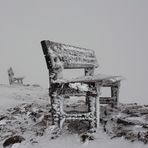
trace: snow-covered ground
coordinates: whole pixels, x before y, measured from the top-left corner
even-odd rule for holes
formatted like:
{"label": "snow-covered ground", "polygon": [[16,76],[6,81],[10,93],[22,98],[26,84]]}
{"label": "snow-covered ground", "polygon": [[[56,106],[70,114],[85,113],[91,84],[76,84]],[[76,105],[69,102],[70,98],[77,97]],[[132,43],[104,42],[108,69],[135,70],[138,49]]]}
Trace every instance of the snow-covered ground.
{"label": "snow-covered ground", "polygon": [[[37,136],[35,140],[39,143],[32,143],[28,141],[24,141],[20,144],[16,144],[11,147],[16,148],[14,147],[23,148],[47,148],[51,147],[58,148],[70,148],[68,147],[75,148],[87,147],[92,148],[113,148],[117,147],[124,148],[146,148],[148,145],[144,145],[143,143],[139,142],[133,142],[128,141],[123,138],[118,138],[112,139],[102,131],[101,127],[99,128],[97,134],[96,132],[95,140],[84,143],[80,142],[80,137],[76,134],[65,133],[59,137],[53,140],[50,139],[50,135],[48,131],[49,130],[50,132],[50,128],[49,126],[43,136]],[[0,114],[1,114],[5,113],[8,108],[14,107],[20,105],[18,104],[26,103],[30,104],[33,103],[41,105],[45,105],[48,104],[48,89],[44,89],[39,87],[26,86],[16,86],[0,85]],[[1,141],[0,143],[0,148],[3,147]],[[30,136],[29,133],[28,136]]]}
{"label": "snow-covered ground", "polygon": [[3,111],[7,109],[8,108],[13,107],[19,104],[24,103],[29,103],[38,102],[38,104],[41,100],[43,103],[43,99],[47,104],[48,100],[48,90],[49,89],[45,90],[44,89],[40,87],[26,86],[19,86],[15,85],[11,86],[2,84],[0,84],[0,111]]}
{"label": "snow-covered ground", "polygon": [[50,140],[48,136],[49,135],[46,135],[40,138],[39,143],[40,144],[29,145],[31,144],[21,143],[23,144],[19,147],[22,148],[50,148],[48,147],[55,148],[81,148],[85,147],[86,148],[144,148],[148,147],[142,143],[137,143],[139,142],[132,143],[121,138],[113,139],[112,140],[104,133],[100,130],[97,134],[96,132],[96,139],[93,141],[88,142],[90,143],[81,143],[80,139],[78,135],[65,135],[58,138],[54,140]]}

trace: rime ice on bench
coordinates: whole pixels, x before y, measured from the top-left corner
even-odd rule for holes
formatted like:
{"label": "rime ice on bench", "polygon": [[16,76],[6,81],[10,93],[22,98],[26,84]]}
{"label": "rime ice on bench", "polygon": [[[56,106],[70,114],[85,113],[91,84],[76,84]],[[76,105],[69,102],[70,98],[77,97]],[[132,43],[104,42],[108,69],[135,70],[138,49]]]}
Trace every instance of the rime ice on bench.
{"label": "rime ice on bench", "polygon": [[[43,40],[45,41],[41,41],[43,52],[45,56],[47,67],[49,71],[49,97],[50,95],[52,110],[51,108],[52,116],[52,124],[57,126],[60,130],[62,127],[62,125],[65,120],[82,120],[89,121],[89,132],[95,132],[100,120],[99,112],[99,108],[100,104],[108,104],[114,107],[118,105],[119,90],[120,82],[123,77],[117,76],[108,76],[99,74],[94,76],[94,71],[98,66],[97,59],[93,50],[73,46],[59,43],[47,40]],[[66,96],[86,96],[86,105],[88,105],[88,111],[84,113],[80,112],[74,113],[68,113],[63,110],[63,101]],[[68,80],[63,79],[63,69],[84,69],[84,77],[79,77],[74,79]],[[111,97],[100,97],[100,87],[111,87]]]}

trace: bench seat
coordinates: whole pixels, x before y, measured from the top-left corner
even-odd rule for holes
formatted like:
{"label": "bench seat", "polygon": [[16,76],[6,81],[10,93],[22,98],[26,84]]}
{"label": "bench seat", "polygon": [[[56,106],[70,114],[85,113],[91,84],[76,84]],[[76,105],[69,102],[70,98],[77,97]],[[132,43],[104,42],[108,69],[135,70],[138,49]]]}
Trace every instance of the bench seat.
{"label": "bench seat", "polygon": [[120,81],[124,79],[122,76],[109,76],[102,74],[96,74],[98,75],[88,76],[83,76],[70,79],[58,79],[53,82],[56,83],[94,83],[92,82],[98,83],[96,82],[100,83],[98,82],[103,83],[108,83],[106,82],[114,83]]}

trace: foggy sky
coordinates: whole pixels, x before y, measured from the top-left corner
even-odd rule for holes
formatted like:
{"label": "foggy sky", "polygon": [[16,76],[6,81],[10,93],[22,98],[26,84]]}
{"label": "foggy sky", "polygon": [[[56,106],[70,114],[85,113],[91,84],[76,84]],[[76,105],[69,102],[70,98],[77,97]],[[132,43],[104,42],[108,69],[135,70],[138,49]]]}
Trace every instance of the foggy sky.
{"label": "foggy sky", "polygon": [[[24,83],[38,83],[45,87],[48,87],[48,73],[40,42],[42,40],[50,40],[69,44],[82,47],[94,49],[96,53],[100,67],[98,68],[97,72],[112,75],[122,75],[127,79],[122,82],[120,93],[120,100],[123,102],[135,102],[148,103],[147,88],[148,79],[147,81],[148,71],[147,67],[148,59],[148,0],[52,0],[26,0],[22,1],[18,0],[0,0],[0,75],[0,83],[8,84],[7,69],[12,66],[16,75],[26,76],[25,77]],[[71,75],[71,72],[67,72],[66,75]]]}

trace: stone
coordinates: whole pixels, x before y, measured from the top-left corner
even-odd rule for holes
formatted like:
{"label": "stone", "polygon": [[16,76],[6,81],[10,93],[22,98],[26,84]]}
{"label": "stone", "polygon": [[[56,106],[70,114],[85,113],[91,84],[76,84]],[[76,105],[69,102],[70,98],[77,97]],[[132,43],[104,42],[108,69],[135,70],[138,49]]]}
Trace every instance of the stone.
{"label": "stone", "polygon": [[4,147],[10,146],[16,143],[20,143],[25,140],[22,136],[16,135],[17,136],[13,136],[9,138],[4,141],[3,146]]}

